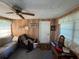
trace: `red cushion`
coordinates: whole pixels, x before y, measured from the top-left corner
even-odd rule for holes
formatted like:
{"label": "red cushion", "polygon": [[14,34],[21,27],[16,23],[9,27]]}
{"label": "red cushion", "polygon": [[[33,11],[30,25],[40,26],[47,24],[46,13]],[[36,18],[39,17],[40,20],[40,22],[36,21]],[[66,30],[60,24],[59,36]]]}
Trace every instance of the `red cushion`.
{"label": "red cushion", "polygon": [[58,51],[56,52],[62,52],[63,50],[61,48],[56,47],[54,48]]}

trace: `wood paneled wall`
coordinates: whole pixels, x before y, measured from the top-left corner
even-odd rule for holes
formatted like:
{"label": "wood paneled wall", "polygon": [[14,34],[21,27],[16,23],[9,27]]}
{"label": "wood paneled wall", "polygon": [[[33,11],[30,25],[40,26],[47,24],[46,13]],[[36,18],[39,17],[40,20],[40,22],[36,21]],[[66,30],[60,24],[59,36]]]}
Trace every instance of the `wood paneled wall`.
{"label": "wood paneled wall", "polygon": [[[29,19],[31,20],[28,19],[26,20],[14,20],[12,24],[12,31],[14,36],[18,36],[25,33],[31,37],[35,39],[38,39],[39,37],[39,19]],[[43,21],[51,21],[51,24],[49,25],[55,25],[55,31],[51,31],[51,34],[50,39],[57,39],[59,32],[59,27],[58,23],[56,19],[52,19],[48,20],[49,19],[45,20],[40,20]],[[28,30],[25,29],[24,26],[28,26]]]}
{"label": "wood paneled wall", "polygon": [[58,39],[59,33],[59,27],[58,20],[56,19],[51,19],[51,26],[55,26],[55,30],[51,31],[51,37],[49,38],[53,39],[51,40]]}
{"label": "wood paneled wall", "polygon": [[29,31],[28,32],[29,36],[34,37],[32,38],[38,39],[39,37],[39,23],[38,19],[31,19],[33,20],[29,20]]}
{"label": "wood paneled wall", "polygon": [[[37,20],[33,19],[31,20],[14,20],[12,24],[12,31],[14,36],[18,36],[24,34],[25,33],[33,38],[36,38],[34,39],[38,38],[38,20],[36,19]],[[25,29],[25,26],[28,26],[28,30]]]}
{"label": "wood paneled wall", "polygon": [[14,20],[12,24],[12,31],[14,36],[18,36],[24,33],[28,34],[28,31],[24,30],[26,29],[22,27],[25,25],[28,25],[28,21],[26,20]]}

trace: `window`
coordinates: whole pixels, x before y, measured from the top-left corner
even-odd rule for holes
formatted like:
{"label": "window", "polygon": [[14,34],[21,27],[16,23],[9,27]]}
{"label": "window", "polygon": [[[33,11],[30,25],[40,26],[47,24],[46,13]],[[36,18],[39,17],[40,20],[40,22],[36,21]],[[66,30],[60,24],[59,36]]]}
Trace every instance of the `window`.
{"label": "window", "polygon": [[[79,11],[78,11],[74,13],[60,19],[59,18],[60,30],[60,34],[64,35],[65,36],[67,41],[69,41],[67,44],[67,46],[70,45],[70,47],[74,52],[79,53]],[[69,38],[69,39],[68,40],[68,38]]]}
{"label": "window", "polygon": [[11,21],[9,20],[4,19],[0,19],[0,38],[6,37],[11,35]]}
{"label": "window", "polygon": [[71,17],[70,16],[66,16],[68,17],[65,17],[59,20],[61,21],[59,21],[60,27],[60,35],[64,35],[66,39],[65,42],[66,40],[66,45],[69,46],[70,46],[73,39],[73,22]]}

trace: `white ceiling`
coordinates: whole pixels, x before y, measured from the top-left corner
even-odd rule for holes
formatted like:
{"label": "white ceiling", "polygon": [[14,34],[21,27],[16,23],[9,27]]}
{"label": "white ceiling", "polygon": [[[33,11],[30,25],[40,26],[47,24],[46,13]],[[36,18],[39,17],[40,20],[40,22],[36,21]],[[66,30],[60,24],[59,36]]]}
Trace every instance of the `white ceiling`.
{"label": "white ceiling", "polygon": [[0,1],[4,1],[8,3],[9,4],[11,5],[9,6],[1,2],[0,3],[0,16],[9,17],[7,18],[16,19],[21,19],[18,15],[14,14],[6,14],[6,12],[12,11],[10,7],[12,5],[16,4],[20,6],[22,8],[23,8],[24,11],[31,12],[35,14],[35,16],[22,15],[27,19],[33,19],[37,18],[38,20],[38,18],[43,19],[50,18],[54,18],[62,15],[68,11],[72,10],[74,7],[75,6],[77,5],[78,7],[79,1],[79,0],[2,0]]}

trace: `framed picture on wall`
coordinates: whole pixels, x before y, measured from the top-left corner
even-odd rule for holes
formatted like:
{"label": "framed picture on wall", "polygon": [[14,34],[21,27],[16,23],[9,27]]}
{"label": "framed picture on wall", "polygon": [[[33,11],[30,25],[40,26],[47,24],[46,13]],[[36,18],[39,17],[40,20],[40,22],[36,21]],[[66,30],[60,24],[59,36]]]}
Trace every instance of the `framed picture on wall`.
{"label": "framed picture on wall", "polygon": [[56,29],[55,30],[55,25],[51,25],[51,31],[55,31]]}

